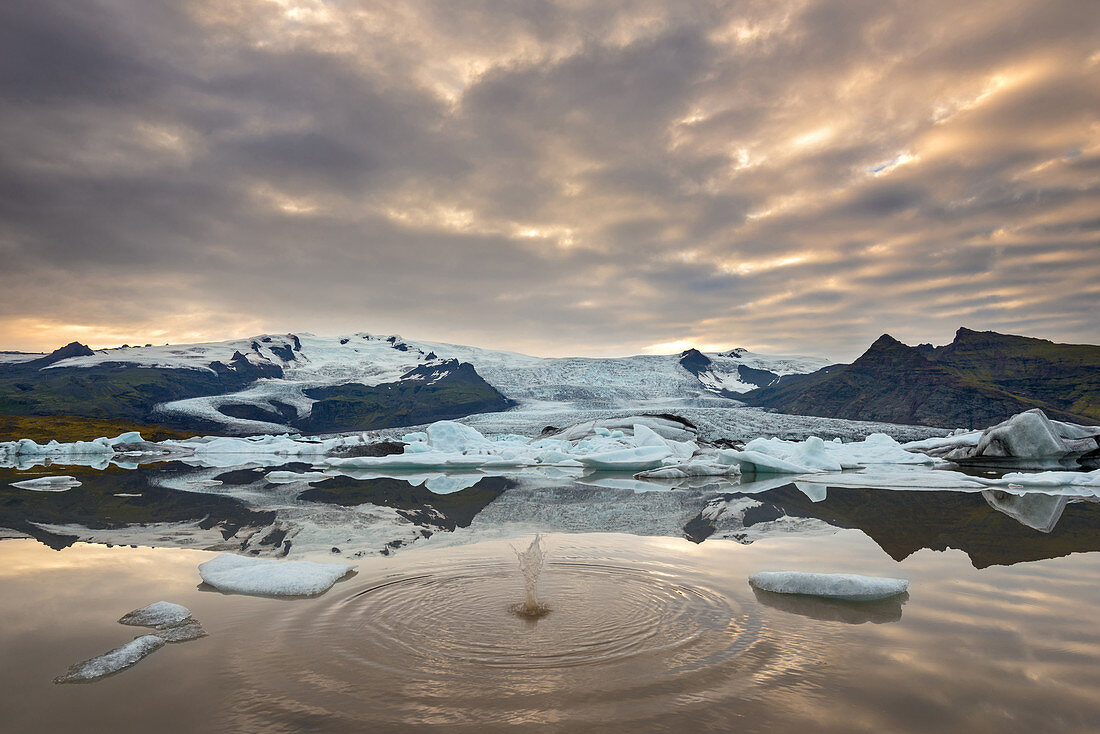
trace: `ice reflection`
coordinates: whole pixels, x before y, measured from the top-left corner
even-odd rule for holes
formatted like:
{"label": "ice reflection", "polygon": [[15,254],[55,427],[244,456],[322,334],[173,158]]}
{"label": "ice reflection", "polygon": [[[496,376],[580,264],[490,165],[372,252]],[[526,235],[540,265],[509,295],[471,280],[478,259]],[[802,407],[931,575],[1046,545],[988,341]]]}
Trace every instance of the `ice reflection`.
{"label": "ice reflection", "polygon": [[880,624],[900,621],[902,614],[902,606],[909,598],[908,592],[886,599],[867,602],[855,602],[798,595],[775,593],[752,587],[756,600],[766,606],[786,612],[817,620],[842,622],[848,624],[860,624],[869,623]]}
{"label": "ice reflection", "polygon": [[1044,533],[1052,532],[1061,518],[1070,498],[1063,495],[1032,494],[1016,495],[997,490],[986,490],[981,493],[990,507],[1016,520],[1026,526]]}

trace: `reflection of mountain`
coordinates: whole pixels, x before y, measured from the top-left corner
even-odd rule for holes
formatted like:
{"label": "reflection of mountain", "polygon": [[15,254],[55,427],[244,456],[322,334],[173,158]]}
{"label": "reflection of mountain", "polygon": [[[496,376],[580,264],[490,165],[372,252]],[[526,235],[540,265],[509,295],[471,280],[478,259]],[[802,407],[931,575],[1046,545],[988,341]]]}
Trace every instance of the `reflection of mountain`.
{"label": "reflection of mountain", "polygon": [[[1100,551],[1100,503],[1072,502],[1065,505],[1059,521],[1048,530],[1038,531],[989,504],[983,494],[940,491],[907,492],[890,490],[829,488],[825,501],[813,502],[793,485],[751,495],[754,500],[774,505],[790,515],[817,517],[832,524],[861,530],[898,561],[923,548],[938,550],[953,548],[966,552],[976,569],[1063,556],[1075,552]],[[1042,501],[1032,500],[1036,503],[1020,514],[1038,519]]]}
{"label": "reflection of mountain", "polygon": [[[253,511],[233,497],[185,492],[153,485],[146,471],[131,471],[112,468],[101,471],[90,471],[81,467],[63,467],[64,471],[81,482],[81,486],[64,492],[35,492],[8,486],[16,475],[5,472],[0,481],[0,526],[20,531],[55,549],[66,547],[77,541],[78,537],[47,531],[35,525],[75,525],[95,529],[115,529],[139,524],[196,522],[201,529],[219,531],[226,540],[243,528],[259,528],[271,525],[275,519],[275,511]],[[189,471],[188,467],[165,465],[159,471]],[[26,473],[20,473],[17,478],[26,479]]]}
{"label": "reflection of mountain", "polygon": [[366,503],[396,508],[402,516],[419,525],[429,525],[451,530],[457,527],[467,527],[475,516],[504,492],[515,484],[512,480],[500,477],[484,477],[471,487],[447,494],[437,494],[422,486],[416,486],[404,480],[391,478],[361,479],[339,476],[322,481],[319,486],[302,492],[297,498],[304,501],[353,506]]}

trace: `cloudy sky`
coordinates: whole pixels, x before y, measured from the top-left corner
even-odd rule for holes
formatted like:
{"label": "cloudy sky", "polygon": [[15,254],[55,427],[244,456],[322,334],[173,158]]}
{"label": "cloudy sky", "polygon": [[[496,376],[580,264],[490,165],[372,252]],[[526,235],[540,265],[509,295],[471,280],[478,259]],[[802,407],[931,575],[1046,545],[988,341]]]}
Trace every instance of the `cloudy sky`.
{"label": "cloudy sky", "polygon": [[45,350],[75,338],[95,346],[204,340],[298,330],[324,334],[370,331],[554,355],[671,352],[692,345],[820,354],[848,361],[884,331],[910,343],[946,343],[959,325],[1079,342],[1100,342],[1100,16],[1093,0],[693,2],[551,0],[234,0],[3,0],[0,17],[0,349]]}

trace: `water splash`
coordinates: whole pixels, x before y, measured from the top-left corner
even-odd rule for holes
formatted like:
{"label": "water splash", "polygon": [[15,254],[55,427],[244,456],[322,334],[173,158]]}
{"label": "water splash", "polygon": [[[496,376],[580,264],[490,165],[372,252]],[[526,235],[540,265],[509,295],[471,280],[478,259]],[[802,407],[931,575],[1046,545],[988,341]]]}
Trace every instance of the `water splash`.
{"label": "water splash", "polygon": [[547,554],[541,544],[541,535],[537,534],[526,550],[521,551],[511,548],[516,554],[524,582],[525,599],[523,603],[512,605],[511,610],[517,615],[530,618],[537,618],[543,616],[549,612],[549,608],[539,602],[537,595],[537,584],[546,560]]}

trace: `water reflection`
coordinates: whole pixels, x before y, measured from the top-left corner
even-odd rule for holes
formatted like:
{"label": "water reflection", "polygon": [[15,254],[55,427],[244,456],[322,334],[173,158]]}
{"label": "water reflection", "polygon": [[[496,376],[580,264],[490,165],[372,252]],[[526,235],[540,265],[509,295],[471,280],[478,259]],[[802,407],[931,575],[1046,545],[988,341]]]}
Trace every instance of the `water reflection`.
{"label": "water reflection", "polygon": [[883,600],[864,602],[856,602],[797,595],[776,593],[752,587],[756,600],[766,606],[786,612],[817,620],[842,622],[848,624],[860,624],[869,623],[880,624],[900,621],[902,614],[902,606],[909,598],[908,592]]}
{"label": "water reflection", "polygon": [[1052,495],[1038,494],[1016,495],[997,490],[987,490],[982,492],[983,497],[990,507],[1014,519],[1024,525],[1044,533],[1051,533],[1059,522],[1070,499],[1063,495]]}
{"label": "water reflection", "polygon": [[[841,487],[783,477],[703,478],[661,482],[635,480],[629,476],[533,468],[494,475],[487,472],[334,472],[302,462],[203,467],[177,461],[146,465],[134,470],[54,467],[52,473],[74,474],[83,485],[62,493],[31,492],[12,487],[9,482],[43,473],[0,470],[0,527],[27,534],[58,549],[79,540],[108,543],[209,548],[280,557],[320,552],[356,559],[427,541],[465,543],[489,537],[515,536],[535,530],[567,532],[613,532],[685,538],[700,543],[716,537],[747,543],[785,535],[821,536],[843,528],[857,528],[898,561],[923,548],[963,550],[978,569],[1100,549],[1100,505],[1088,498],[1036,493],[1017,495],[994,489],[977,492]],[[267,475],[275,468],[282,473],[268,482]]]}

